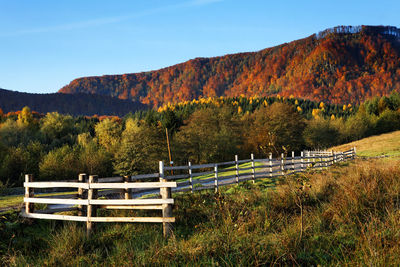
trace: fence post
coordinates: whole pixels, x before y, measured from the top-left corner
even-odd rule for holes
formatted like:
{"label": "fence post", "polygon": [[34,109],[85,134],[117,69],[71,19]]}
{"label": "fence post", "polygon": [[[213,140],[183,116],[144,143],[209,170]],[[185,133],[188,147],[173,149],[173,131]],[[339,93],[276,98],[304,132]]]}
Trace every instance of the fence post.
{"label": "fence post", "polygon": [[91,186],[92,183],[96,183],[98,179],[98,176],[96,175],[90,175],[88,181],[88,195],[87,200],[88,198],[87,213],[87,236],[90,236],[94,228],[94,224],[91,220],[91,217],[96,217],[96,206],[95,206],[90,203],[91,201],[92,200],[97,198],[97,189],[92,189]]}
{"label": "fence post", "polygon": [[238,155],[235,155],[235,161],[236,177],[236,182],[238,185],[239,181],[239,170],[238,159]]}
{"label": "fence post", "polygon": [[295,156],[295,152],[293,150],[292,153],[292,169],[294,173],[295,169],[295,158],[294,160]]}
{"label": "fence post", "polygon": [[304,151],[301,151],[301,172],[305,171],[304,170]]}
{"label": "fence post", "polygon": [[[86,207],[83,205],[78,205],[78,216],[82,216],[86,215],[85,213]],[[87,178],[87,174],[83,173],[78,175],[78,182],[81,183],[85,183]],[[84,199],[84,189],[82,188],[78,188],[78,199],[80,200]]]}
{"label": "fence post", "polygon": [[[308,157],[306,156],[308,158],[307,161],[307,169],[310,165],[310,161],[311,163],[310,157],[311,159],[310,151],[307,151],[306,154],[308,154]],[[313,169],[315,165],[315,164],[311,164],[311,169]],[[314,159],[313,158],[313,163],[314,163]]]}
{"label": "fence post", "polygon": [[284,164],[284,153],[281,153],[281,174],[284,175],[284,169],[285,171]]}
{"label": "fence post", "polygon": [[[162,212],[163,218],[170,217],[172,217],[172,205],[168,204],[162,204]],[[172,233],[172,224],[167,222],[163,222],[163,234],[164,238],[169,237]],[[172,194],[171,193],[171,188],[160,188],[160,194],[162,198],[163,199],[167,199],[171,198]],[[160,160],[159,165],[159,176],[160,182],[167,182],[167,181],[164,177],[164,162]]]}
{"label": "fence post", "polygon": [[[124,199],[126,200],[131,199],[131,191],[133,190],[126,188],[124,190]],[[130,181],[130,176],[124,176],[123,179],[124,179],[124,183],[128,184]]]}
{"label": "fence post", "polygon": [[269,167],[270,177],[272,177],[273,168],[272,165],[272,153],[269,153],[269,163],[270,169]]}
{"label": "fence post", "polygon": [[[25,197],[28,198],[33,198],[34,196],[34,189],[29,187],[30,186],[25,186]],[[25,211],[27,214],[35,212],[34,211],[34,203],[25,202]],[[26,183],[31,182],[33,182],[33,175],[31,174],[25,174],[25,181]]]}
{"label": "fence post", "polygon": [[251,156],[251,160],[252,172],[252,182],[255,183],[255,164],[254,159],[254,155],[252,152]]}
{"label": "fence post", "polygon": [[193,184],[192,175],[191,162],[188,162],[188,166],[189,178],[191,193],[193,193]]}
{"label": "fence post", "polygon": [[353,150],[353,159],[355,159],[356,155],[356,148],[354,145]]}
{"label": "fence post", "polygon": [[215,179],[214,181],[215,193],[219,192],[218,191],[218,166],[219,165],[215,164],[214,169]]}
{"label": "fence post", "polygon": [[329,154],[325,154],[324,157],[325,165],[324,163],[325,169],[328,169],[329,162],[328,162],[330,158]]}
{"label": "fence post", "polygon": [[323,169],[323,162],[322,164],[323,160],[323,157],[321,153],[320,152],[320,157],[319,155],[320,161],[320,171],[324,170]]}

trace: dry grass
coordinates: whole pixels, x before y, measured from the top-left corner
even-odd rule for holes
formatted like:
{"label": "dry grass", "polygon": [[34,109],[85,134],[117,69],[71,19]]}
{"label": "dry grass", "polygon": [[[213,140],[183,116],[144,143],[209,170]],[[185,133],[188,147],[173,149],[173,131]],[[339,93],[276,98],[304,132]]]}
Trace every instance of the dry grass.
{"label": "dry grass", "polygon": [[0,251],[3,243],[3,264],[14,265],[67,265],[162,266],[208,266],[315,265],[346,265],[399,266],[400,259],[400,161],[387,161],[380,159],[369,161],[358,160],[354,163],[340,165],[325,171],[288,177],[274,190],[266,189],[261,183],[236,185],[217,195],[211,191],[192,194],[181,194],[176,196],[174,211],[176,218],[174,237],[166,242],[161,238],[161,225],[141,224],[125,224],[99,225],[96,235],[87,240],[80,224],[37,222],[34,226],[22,221],[14,232],[9,232],[6,224],[0,232],[0,240],[10,240],[10,236],[14,235],[11,242],[0,243]]}
{"label": "dry grass", "polygon": [[355,146],[357,150],[357,154],[360,156],[377,156],[384,155],[400,157],[400,131],[397,131],[389,133],[373,136],[356,141],[347,144],[341,145],[331,148],[331,150],[340,151],[344,151],[349,149]]}

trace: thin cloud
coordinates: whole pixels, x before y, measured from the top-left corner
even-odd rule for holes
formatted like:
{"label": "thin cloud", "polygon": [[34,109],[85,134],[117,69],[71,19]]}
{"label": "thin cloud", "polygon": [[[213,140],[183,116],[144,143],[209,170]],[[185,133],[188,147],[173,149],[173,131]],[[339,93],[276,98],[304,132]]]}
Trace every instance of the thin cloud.
{"label": "thin cloud", "polygon": [[0,34],[1,37],[16,36],[31,34],[45,33],[65,31],[94,27],[112,24],[134,19],[155,14],[167,12],[186,7],[201,6],[211,4],[218,2],[222,2],[224,0],[192,0],[179,4],[155,8],[132,14],[120,16],[108,17],[76,22],[58,25],[52,26],[35,28],[31,29],[23,30],[10,33],[6,33]]}

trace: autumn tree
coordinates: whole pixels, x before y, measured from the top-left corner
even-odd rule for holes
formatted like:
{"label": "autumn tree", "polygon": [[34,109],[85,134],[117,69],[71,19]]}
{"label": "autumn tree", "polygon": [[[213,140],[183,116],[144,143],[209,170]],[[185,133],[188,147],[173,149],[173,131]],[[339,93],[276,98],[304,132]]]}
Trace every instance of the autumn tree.
{"label": "autumn tree", "polygon": [[249,127],[250,130],[244,131],[246,149],[260,156],[266,157],[270,153],[277,155],[288,152],[292,150],[299,150],[303,144],[302,133],[305,126],[304,120],[293,106],[283,103],[276,102],[270,106],[261,108],[253,113],[251,120],[252,120]]}
{"label": "autumn tree", "polygon": [[107,118],[101,121],[95,125],[95,131],[99,144],[101,144],[105,149],[111,153],[115,153],[120,143],[121,139],[122,127],[121,123],[112,119]]}
{"label": "autumn tree", "polygon": [[162,127],[150,126],[145,125],[138,127],[135,121],[131,120],[122,134],[121,144],[116,151],[113,164],[115,173],[119,175],[130,175],[137,174],[141,172],[153,172],[157,171],[159,160],[167,160],[167,151],[165,139],[165,133]]}
{"label": "autumn tree", "polygon": [[41,121],[40,130],[45,137],[47,143],[49,143],[52,147],[56,147],[61,146],[66,143],[72,143],[73,136],[74,132],[74,121],[72,116],[59,114],[58,112],[50,112],[52,113],[47,113],[45,117]]}
{"label": "autumn tree", "polygon": [[214,162],[231,159],[240,151],[241,137],[239,133],[239,121],[232,115],[236,113],[233,109],[226,107],[221,108],[207,108],[198,110],[193,113],[187,121],[185,126],[182,126],[180,131],[176,134],[176,145],[179,151],[178,153],[183,160],[189,160],[196,163]]}
{"label": "autumn tree", "polygon": [[17,122],[22,125],[25,126],[29,126],[33,124],[34,122],[34,118],[32,113],[29,107],[25,106],[18,115],[18,118]]}

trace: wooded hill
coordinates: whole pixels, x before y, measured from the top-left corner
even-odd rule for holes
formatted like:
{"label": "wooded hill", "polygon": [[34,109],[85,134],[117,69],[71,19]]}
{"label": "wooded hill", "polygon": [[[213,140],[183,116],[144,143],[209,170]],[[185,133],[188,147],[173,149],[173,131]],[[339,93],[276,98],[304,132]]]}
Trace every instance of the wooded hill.
{"label": "wooded hill", "polygon": [[381,26],[339,26],[302,39],[256,52],[234,54],[211,58],[198,58],[176,65],[155,71],[130,74],[78,78],[59,90],[63,93],[85,93],[106,95],[125,99],[129,99],[154,106],[158,106],[171,102],[178,102],[203,97],[228,96],[268,96],[277,94],[333,103],[358,103],[373,96],[385,95],[396,89],[400,89],[400,31],[397,27]]}
{"label": "wooded hill", "polygon": [[142,109],[146,109],[147,105],[137,102],[133,102],[129,100],[124,100],[102,95],[77,93],[79,94],[64,94],[60,93],[46,94],[38,94],[24,93],[2,89],[0,89],[0,109],[2,109],[4,113],[21,110],[25,106],[29,106],[31,109],[40,113],[46,113],[56,111],[60,113],[74,115],[86,115],[91,116],[96,114],[99,115],[110,115],[123,116],[130,112],[134,112]]}

